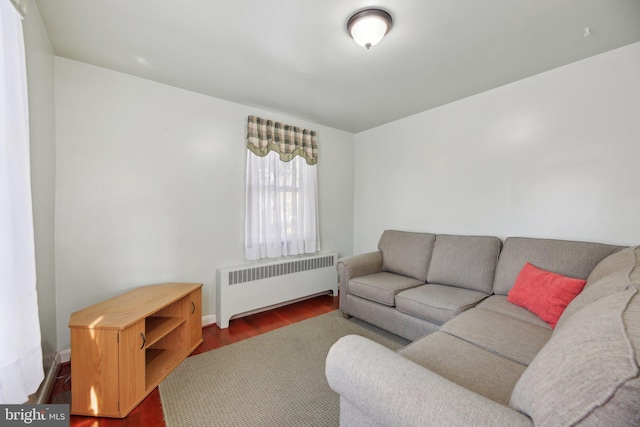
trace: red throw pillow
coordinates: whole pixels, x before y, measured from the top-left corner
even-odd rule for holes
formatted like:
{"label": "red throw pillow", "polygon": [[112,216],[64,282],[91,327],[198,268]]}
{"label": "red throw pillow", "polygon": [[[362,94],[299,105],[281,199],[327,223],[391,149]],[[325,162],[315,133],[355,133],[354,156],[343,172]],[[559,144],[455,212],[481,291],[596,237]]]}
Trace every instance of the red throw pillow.
{"label": "red throw pillow", "polygon": [[513,287],[508,294],[507,301],[527,309],[535,314],[554,328],[560,317],[567,306],[584,288],[587,281],[570,277],[540,269],[527,262],[520,272]]}

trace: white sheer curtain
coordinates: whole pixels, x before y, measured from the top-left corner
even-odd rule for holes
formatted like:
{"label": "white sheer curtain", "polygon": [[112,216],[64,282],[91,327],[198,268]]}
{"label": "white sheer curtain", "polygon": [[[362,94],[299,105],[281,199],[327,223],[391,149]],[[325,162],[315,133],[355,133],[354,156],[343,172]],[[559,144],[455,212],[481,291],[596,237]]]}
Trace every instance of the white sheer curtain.
{"label": "white sheer curtain", "polygon": [[247,259],[253,260],[316,252],[320,250],[317,216],[317,166],[307,164],[304,158],[297,156],[289,162],[281,161],[278,153],[273,151],[262,158],[247,150],[246,189],[246,209],[245,242]]}
{"label": "white sheer curtain", "polygon": [[29,395],[35,393],[44,377],[36,290],[35,259],[31,197],[27,91],[24,44],[21,17],[8,0],[0,0],[0,404],[15,404],[27,402]]}
{"label": "white sheer curtain", "polygon": [[253,260],[316,252],[320,250],[318,219],[317,174],[317,146],[315,132],[250,116],[248,124],[247,143],[246,182],[245,252],[247,259]]}

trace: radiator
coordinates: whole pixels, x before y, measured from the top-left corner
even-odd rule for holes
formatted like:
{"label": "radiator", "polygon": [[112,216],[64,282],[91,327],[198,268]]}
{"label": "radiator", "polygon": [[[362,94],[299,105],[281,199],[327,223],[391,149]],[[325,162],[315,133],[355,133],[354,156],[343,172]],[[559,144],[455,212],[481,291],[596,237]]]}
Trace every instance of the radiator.
{"label": "radiator", "polygon": [[253,263],[230,267],[218,268],[216,275],[216,322],[219,328],[223,329],[229,327],[229,321],[232,317],[236,317],[268,307],[311,296],[326,293],[337,295],[338,289],[338,281],[336,267],[337,253],[325,253],[311,256],[302,256],[266,262]]}

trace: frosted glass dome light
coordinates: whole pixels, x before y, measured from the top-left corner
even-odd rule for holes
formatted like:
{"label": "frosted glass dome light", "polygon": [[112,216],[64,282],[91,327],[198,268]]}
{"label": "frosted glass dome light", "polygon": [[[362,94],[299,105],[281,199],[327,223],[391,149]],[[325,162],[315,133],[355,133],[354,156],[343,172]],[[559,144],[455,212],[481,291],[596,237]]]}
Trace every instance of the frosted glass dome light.
{"label": "frosted glass dome light", "polygon": [[357,44],[368,49],[381,41],[386,33],[391,29],[392,23],[392,19],[389,13],[380,9],[366,9],[356,13],[349,18],[347,25],[348,32]]}

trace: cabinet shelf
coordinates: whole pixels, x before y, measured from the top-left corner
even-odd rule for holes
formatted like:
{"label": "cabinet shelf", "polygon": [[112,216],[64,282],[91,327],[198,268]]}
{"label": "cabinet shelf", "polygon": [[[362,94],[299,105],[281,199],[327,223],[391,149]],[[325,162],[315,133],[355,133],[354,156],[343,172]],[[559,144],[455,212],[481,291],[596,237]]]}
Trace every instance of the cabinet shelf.
{"label": "cabinet shelf", "polygon": [[160,317],[152,316],[145,319],[145,328],[146,332],[145,337],[145,348],[149,348],[165,336],[181,325],[186,322],[187,319],[175,317]]}
{"label": "cabinet shelf", "polygon": [[146,352],[146,359],[145,384],[147,389],[153,389],[176,367],[188,356],[189,352],[183,350],[149,349]]}
{"label": "cabinet shelf", "polygon": [[71,366],[72,384],[71,414],[82,415],[124,418],[174,369],[202,342],[201,304],[202,298],[202,284],[168,283],[142,287],[86,308],[72,314],[70,320],[72,362]]}

